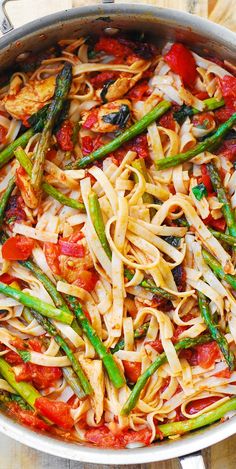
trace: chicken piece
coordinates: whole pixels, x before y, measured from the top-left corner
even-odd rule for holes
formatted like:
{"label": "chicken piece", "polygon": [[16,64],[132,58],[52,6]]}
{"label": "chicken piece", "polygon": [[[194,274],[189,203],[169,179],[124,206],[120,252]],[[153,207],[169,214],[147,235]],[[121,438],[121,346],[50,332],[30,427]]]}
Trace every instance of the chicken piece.
{"label": "chicken piece", "polygon": [[94,360],[83,358],[81,355],[79,358],[80,363],[88,378],[94,391],[92,397],[92,401],[95,413],[95,419],[97,424],[100,422],[103,414],[104,404],[104,395],[105,389],[104,374],[101,360]]}
{"label": "chicken piece", "polygon": [[93,108],[92,110],[84,112],[82,116],[82,126],[95,132],[103,133],[114,132],[125,127],[129,123],[130,119],[131,104],[129,100],[124,99],[122,100],[117,100],[103,105],[98,108]]}
{"label": "chicken piece", "polygon": [[107,88],[107,92],[104,92],[104,87],[101,89],[97,91],[98,98],[99,97],[101,97],[108,102],[110,102],[123,97],[136,83],[141,78],[142,74],[140,73],[133,76],[122,76],[118,78],[115,82],[110,84]]}
{"label": "chicken piece", "polygon": [[7,95],[5,99],[5,108],[9,114],[17,119],[23,120],[27,118],[40,109],[45,103],[51,99],[54,93],[55,87],[55,76],[50,77],[39,81],[40,80],[29,81],[23,88],[16,90],[16,93],[14,95],[12,92]]}
{"label": "chicken piece", "polygon": [[69,283],[73,283],[78,277],[78,271],[91,269],[93,266],[93,261],[91,256],[85,239],[83,239],[79,242],[82,243],[85,249],[85,256],[80,258],[72,257],[73,256],[60,255],[59,260],[59,265],[61,273],[62,278],[63,278]]}
{"label": "chicken piece", "polygon": [[38,205],[38,198],[35,193],[31,184],[29,176],[26,174],[25,170],[21,167],[17,169],[16,174],[16,183],[21,193],[21,195],[23,199],[26,206],[32,209],[35,209]]}

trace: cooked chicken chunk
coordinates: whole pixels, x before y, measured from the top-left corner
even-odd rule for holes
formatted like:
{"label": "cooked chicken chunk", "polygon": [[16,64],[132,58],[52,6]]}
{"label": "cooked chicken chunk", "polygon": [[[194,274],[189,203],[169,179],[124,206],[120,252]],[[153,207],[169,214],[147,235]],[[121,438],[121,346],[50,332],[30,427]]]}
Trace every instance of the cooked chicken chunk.
{"label": "cooked chicken chunk", "polygon": [[[107,90],[104,97],[105,97],[106,101],[110,102],[123,97],[136,83],[141,77],[141,73],[136,75],[127,77],[119,77],[114,83],[110,84],[110,85]],[[100,98],[102,90],[102,89],[100,89],[97,93]]]}
{"label": "cooked chicken chunk", "polygon": [[29,81],[24,87],[17,90],[15,94],[9,93],[5,100],[5,107],[8,113],[13,117],[17,119],[24,119],[28,117],[39,110],[45,103],[51,99],[54,93],[55,85],[55,77],[54,76],[38,81],[40,80]]}
{"label": "cooked chicken chunk", "polygon": [[101,360],[93,360],[84,358],[80,355],[79,360],[82,367],[87,375],[93,389],[94,389],[94,393],[92,397],[92,400],[95,413],[95,417],[96,423],[99,423],[103,415],[104,397],[105,386],[104,381],[104,374]]}
{"label": "cooked chicken chunk", "polygon": [[84,128],[87,128],[95,132],[103,133],[114,132],[125,127],[130,119],[130,115],[131,105],[130,101],[126,99],[118,100],[103,105],[98,108],[93,108],[92,110],[84,112],[82,116],[82,124]]}

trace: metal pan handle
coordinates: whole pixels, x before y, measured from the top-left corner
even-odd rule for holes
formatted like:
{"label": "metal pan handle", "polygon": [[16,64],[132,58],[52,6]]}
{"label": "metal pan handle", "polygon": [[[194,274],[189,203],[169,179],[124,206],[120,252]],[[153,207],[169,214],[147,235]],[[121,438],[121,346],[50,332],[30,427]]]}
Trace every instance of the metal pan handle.
{"label": "metal pan handle", "polygon": [[190,469],[188,468],[195,469],[206,469],[206,467],[201,452],[196,452],[188,455],[179,457],[179,461],[182,469]]}
{"label": "metal pan handle", "polygon": [[4,34],[14,29],[12,24],[6,12],[5,7],[6,4],[8,0],[0,0],[0,29],[2,33],[3,34]]}

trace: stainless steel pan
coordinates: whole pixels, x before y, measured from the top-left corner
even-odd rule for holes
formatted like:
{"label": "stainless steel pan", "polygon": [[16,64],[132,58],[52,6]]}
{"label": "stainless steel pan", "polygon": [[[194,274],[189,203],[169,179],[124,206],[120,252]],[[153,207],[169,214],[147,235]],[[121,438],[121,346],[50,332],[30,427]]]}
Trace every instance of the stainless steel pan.
{"label": "stainless steel pan", "polygon": [[[156,41],[177,40],[187,43],[194,49],[200,52],[215,54],[219,57],[231,61],[235,61],[236,39],[236,34],[220,26],[198,17],[183,12],[144,5],[110,4],[89,6],[61,12],[34,21],[18,29],[14,30],[5,13],[4,7],[7,0],[0,0],[0,30],[5,34],[0,40],[0,61],[2,69],[25,57],[29,52],[35,52],[47,47],[63,37],[73,37],[106,31],[111,34],[115,28],[122,30],[140,30],[149,32]],[[178,440],[159,442],[149,447],[126,450],[118,450],[94,448],[83,446],[61,441],[49,436],[38,434],[14,422],[2,414],[0,420],[0,431],[22,443],[26,444],[36,449],[54,455],[79,461],[99,464],[139,464],[179,457],[183,468],[200,469],[204,468],[203,460],[199,451],[228,437],[235,433],[236,427],[236,416],[223,423],[219,423],[200,431],[189,434]]]}

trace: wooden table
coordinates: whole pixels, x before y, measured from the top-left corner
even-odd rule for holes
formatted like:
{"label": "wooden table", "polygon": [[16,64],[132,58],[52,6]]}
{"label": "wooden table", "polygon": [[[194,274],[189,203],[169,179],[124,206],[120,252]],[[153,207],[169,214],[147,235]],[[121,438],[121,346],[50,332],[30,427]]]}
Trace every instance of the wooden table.
{"label": "wooden table", "polygon": [[[149,464],[122,466],[105,466],[85,464],[56,457],[31,449],[0,434],[0,452],[1,456],[0,461],[0,469],[115,469],[113,468],[120,469],[124,468],[129,469],[179,469],[180,467],[177,460],[170,460],[166,462]],[[236,469],[236,435],[220,443],[211,447],[210,449],[204,450],[204,457],[207,469]]]}

